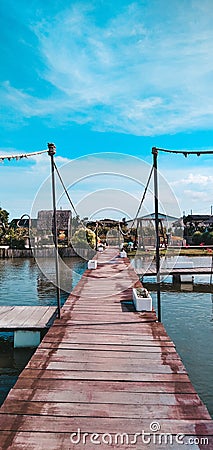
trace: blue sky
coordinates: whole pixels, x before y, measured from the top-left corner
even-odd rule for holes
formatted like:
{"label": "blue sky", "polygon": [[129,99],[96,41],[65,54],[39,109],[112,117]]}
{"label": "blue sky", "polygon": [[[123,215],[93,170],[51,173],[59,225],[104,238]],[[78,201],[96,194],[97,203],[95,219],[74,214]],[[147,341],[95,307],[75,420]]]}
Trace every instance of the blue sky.
{"label": "blue sky", "polygon": [[[57,149],[57,164],[69,164],[71,160],[85,156],[81,162],[96,161],[92,154],[99,154],[97,168],[88,171],[88,175],[108,165],[110,157],[108,151],[116,155],[115,171],[118,172],[119,160],[124,174],[129,163],[128,157],[123,158],[122,154],[140,158],[148,164],[152,163],[151,146],[175,149],[187,149],[212,150],[213,122],[212,82],[213,64],[213,5],[212,0],[149,0],[145,1],[109,0],[84,1],[48,0],[22,0],[18,2],[2,0],[0,6],[1,96],[0,156],[45,149],[48,142],[55,142]],[[160,154],[159,159],[159,168],[175,194],[181,211],[201,213],[209,213],[213,198],[212,155],[199,158]],[[47,155],[23,161],[5,162],[0,167],[1,207],[8,209],[12,218],[31,211],[34,197],[49,173],[49,161]],[[105,180],[97,177],[91,183],[91,177],[80,186],[74,185],[72,194],[77,202],[98,190],[110,188],[114,197],[119,183],[115,176]],[[120,184],[120,189],[125,189],[138,200],[141,196],[137,186],[127,182]],[[72,185],[73,180],[71,174],[66,183]],[[135,173],[139,162],[135,158]]]}

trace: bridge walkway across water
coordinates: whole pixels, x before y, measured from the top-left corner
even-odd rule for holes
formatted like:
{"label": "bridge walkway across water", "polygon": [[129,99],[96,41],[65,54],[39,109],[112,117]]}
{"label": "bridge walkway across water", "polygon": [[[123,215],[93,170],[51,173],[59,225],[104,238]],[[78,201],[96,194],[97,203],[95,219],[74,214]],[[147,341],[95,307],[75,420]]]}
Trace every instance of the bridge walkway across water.
{"label": "bridge walkway across water", "polygon": [[[177,352],[162,323],[158,323],[155,311],[149,312],[136,312],[131,302],[133,286],[142,286],[128,259],[118,258],[118,249],[108,248],[102,253],[97,253],[98,268],[94,270],[87,270],[68,298],[62,310],[61,319],[56,319],[6,399],[0,410],[0,449],[23,450],[94,449],[97,445],[102,449],[112,448],[141,450],[144,446],[152,450],[159,448],[171,450],[186,447],[176,442],[176,434],[188,445],[189,439],[209,439],[207,447],[196,444],[189,446],[194,449],[212,448],[213,423],[207,410],[192,386],[185,368]],[[173,443],[156,445],[162,433],[169,433],[169,439],[173,439]],[[142,443],[143,433],[151,433],[149,446]]]}

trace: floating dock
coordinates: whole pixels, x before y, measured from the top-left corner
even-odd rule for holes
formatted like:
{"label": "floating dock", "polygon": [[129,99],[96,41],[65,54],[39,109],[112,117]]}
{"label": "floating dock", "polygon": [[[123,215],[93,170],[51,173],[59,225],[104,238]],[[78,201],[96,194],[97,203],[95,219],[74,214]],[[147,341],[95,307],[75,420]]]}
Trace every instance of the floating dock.
{"label": "floating dock", "polygon": [[0,332],[7,332],[14,331],[14,348],[23,347],[34,347],[39,345],[40,341],[40,331],[50,327],[56,315],[56,307],[46,306],[0,306]]}

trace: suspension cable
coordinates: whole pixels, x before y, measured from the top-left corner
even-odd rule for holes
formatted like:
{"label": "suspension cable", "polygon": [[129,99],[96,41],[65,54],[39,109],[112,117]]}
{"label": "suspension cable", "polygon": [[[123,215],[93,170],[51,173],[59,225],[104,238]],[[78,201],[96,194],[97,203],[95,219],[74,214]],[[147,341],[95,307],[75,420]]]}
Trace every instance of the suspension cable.
{"label": "suspension cable", "polygon": [[[79,216],[76,209],[68,192],[62,178],[60,173],[54,161],[54,166],[60,181],[62,185],[66,195],[77,217],[78,216]],[[87,228],[83,222],[82,222],[80,218],[79,219],[79,220],[82,225],[85,229]]]}
{"label": "suspension cable", "polygon": [[135,222],[138,217],[140,211],[143,203],[145,199],[146,195],[150,182],[154,167],[152,165],[151,171],[150,171],[148,179],[143,193],[139,206],[134,219],[133,220],[132,224],[128,232],[126,233],[125,234],[121,228],[120,223],[119,224],[119,229],[122,234],[122,235],[127,236],[131,231],[133,227]]}

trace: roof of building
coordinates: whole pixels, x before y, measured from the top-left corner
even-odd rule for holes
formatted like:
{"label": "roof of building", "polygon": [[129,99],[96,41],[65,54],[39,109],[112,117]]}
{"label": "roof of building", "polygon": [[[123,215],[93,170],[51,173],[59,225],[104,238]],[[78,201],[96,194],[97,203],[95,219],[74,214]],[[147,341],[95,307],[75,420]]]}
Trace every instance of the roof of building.
{"label": "roof of building", "polygon": [[[14,218],[16,219],[12,219],[10,223],[10,227],[14,228],[18,227],[29,228],[29,218],[24,218],[22,219],[18,218],[20,219]],[[30,219],[30,221],[31,227],[35,226],[36,228],[37,223],[37,219]]]}
{"label": "roof of building", "polygon": [[[161,213],[158,214],[159,219],[169,221],[176,221],[179,219],[176,217],[172,216]],[[138,217],[137,221],[138,220],[154,220],[155,218],[155,213],[151,213],[143,216]],[[131,222],[134,220],[132,219],[128,220],[127,219],[127,223]]]}
{"label": "roof of building", "polygon": [[184,216],[183,218],[183,222],[186,223],[194,222],[201,223],[199,222],[212,223],[213,221],[213,216],[209,215],[205,215],[191,214],[193,215]]}

